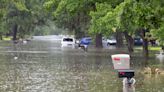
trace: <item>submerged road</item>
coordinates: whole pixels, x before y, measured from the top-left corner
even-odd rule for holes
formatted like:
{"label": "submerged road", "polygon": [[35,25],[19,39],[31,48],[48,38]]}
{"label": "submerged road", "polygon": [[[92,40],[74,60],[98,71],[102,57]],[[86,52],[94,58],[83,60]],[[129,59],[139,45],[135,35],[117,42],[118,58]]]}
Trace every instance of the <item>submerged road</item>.
{"label": "submerged road", "polygon": [[[117,72],[111,67],[113,67],[110,55],[122,52],[125,50],[107,49],[95,49],[94,47],[90,47],[87,53],[80,49],[76,48],[75,49],[69,48],[61,48],[60,43],[49,41],[32,41],[26,44],[18,44],[14,45],[9,42],[1,42],[0,49],[0,92],[123,92],[124,90],[122,86],[122,80],[117,77]],[[137,81],[135,88],[135,92],[164,92],[163,84],[164,84],[164,76],[152,76],[142,75],[137,72],[135,78]],[[138,70],[142,69],[142,58],[139,59],[140,55],[136,54],[139,56],[132,59],[134,69]]]}

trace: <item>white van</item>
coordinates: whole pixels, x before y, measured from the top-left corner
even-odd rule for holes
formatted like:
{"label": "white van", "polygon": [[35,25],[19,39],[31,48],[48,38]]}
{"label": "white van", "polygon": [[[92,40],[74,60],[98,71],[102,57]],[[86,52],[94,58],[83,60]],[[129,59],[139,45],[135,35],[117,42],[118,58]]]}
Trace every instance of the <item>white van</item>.
{"label": "white van", "polygon": [[71,37],[63,37],[61,41],[61,47],[73,47],[74,49],[75,45],[75,38]]}

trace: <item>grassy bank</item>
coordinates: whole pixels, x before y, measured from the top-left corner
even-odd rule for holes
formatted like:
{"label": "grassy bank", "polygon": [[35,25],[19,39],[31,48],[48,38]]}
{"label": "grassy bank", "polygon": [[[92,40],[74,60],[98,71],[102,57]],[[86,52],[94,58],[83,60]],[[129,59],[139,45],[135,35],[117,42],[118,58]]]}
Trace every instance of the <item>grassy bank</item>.
{"label": "grassy bank", "polygon": [[12,40],[12,37],[3,37],[2,39],[5,41],[9,41]]}
{"label": "grassy bank", "polygon": [[[149,46],[148,49],[152,51],[160,51],[161,49],[161,47],[159,46]],[[141,46],[136,46],[138,47],[134,47],[134,49],[138,50],[142,50],[144,48]]]}

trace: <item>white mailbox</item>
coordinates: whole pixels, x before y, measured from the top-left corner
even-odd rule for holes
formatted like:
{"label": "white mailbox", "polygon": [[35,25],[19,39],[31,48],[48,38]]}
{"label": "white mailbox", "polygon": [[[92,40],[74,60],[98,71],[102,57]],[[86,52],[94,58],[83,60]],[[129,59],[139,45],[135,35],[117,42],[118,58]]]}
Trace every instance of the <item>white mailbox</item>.
{"label": "white mailbox", "polygon": [[110,56],[112,57],[112,61],[114,66],[114,69],[120,70],[125,69],[130,69],[130,56],[127,54],[117,54]]}

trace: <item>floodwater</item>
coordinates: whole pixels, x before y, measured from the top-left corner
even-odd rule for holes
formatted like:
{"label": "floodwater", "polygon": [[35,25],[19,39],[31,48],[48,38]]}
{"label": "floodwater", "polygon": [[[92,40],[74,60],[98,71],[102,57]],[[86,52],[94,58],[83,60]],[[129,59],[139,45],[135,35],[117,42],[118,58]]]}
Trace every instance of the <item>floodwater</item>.
{"label": "floodwater", "polygon": [[[117,72],[111,67],[113,67],[111,59],[111,55],[113,54],[126,53],[126,49],[117,49],[114,47],[109,48],[97,49],[92,46],[89,47],[88,52],[84,52],[82,49],[76,48],[75,49],[69,48],[61,48],[59,43],[51,41],[32,41],[25,44],[15,44],[15,45],[11,42],[0,42],[0,92],[164,92],[164,75],[153,75],[143,74],[139,72],[135,72],[136,85],[132,88],[126,88],[122,86],[122,79],[118,79]],[[144,60],[141,53],[136,51],[134,55],[132,56],[131,60],[131,64],[132,68],[136,71],[142,70],[145,65]],[[163,67],[164,63],[156,59],[153,55],[148,61],[148,64],[154,64],[158,66]],[[152,52],[155,53],[157,52]]]}

